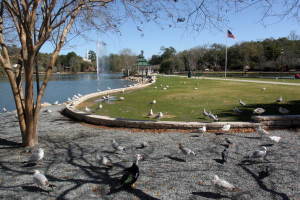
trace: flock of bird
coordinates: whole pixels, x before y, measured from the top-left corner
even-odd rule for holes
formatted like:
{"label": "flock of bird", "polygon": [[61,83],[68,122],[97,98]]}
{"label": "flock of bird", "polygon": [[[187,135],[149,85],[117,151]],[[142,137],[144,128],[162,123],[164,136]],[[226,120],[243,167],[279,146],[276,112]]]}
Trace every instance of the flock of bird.
{"label": "flock of bird", "polygon": [[[123,174],[119,181],[116,185],[111,187],[110,192],[116,191],[116,190],[134,187],[134,183],[138,180],[140,174],[139,165],[139,161],[144,159],[145,156],[141,154],[135,154],[135,160],[130,167],[126,168],[122,172]],[[238,188],[224,179],[215,174],[211,182],[216,188],[228,191],[233,191],[240,189]],[[45,187],[53,189],[56,185],[50,184],[48,180],[44,174],[37,170],[34,170],[33,177],[33,183],[37,185],[38,187],[45,188]],[[267,147],[261,145],[261,148],[249,153],[245,156],[243,161],[259,161],[257,160],[263,161],[267,154]],[[34,163],[38,164],[43,159],[45,154],[43,148],[38,148],[33,150],[31,155],[29,159],[28,158],[28,163]],[[110,157],[99,153],[96,153],[96,159],[97,165],[101,165],[108,168],[112,168],[114,164]],[[272,141],[278,143],[282,137],[276,136],[270,136],[270,133],[264,129],[260,126],[255,130],[262,138],[266,137]],[[128,152],[126,147],[122,145],[114,139],[111,142],[111,146],[116,154],[127,154]],[[221,154],[222,158],[222,164],[226,163],[228,156],[229,152],[228,150],[231,145],[234,145],[232,141],[225,137],[226,144],[224,149]],[[196,156],[196,152],[179,142],[178,147],[179,151],[186,156]],[[270,172],[267,166],[266,169],[260,172],[259,171],[259,176],[263,178],[269,175]],[[135,147],[136,149],[140,149],[149,147],[151,145],[147,142],[142,142],[140,145]],[[227,124],[222,127],[221,131],[226,132],[230,131],[230,124]],[[202,133],[206,132],[206,128],[202,126]]]}

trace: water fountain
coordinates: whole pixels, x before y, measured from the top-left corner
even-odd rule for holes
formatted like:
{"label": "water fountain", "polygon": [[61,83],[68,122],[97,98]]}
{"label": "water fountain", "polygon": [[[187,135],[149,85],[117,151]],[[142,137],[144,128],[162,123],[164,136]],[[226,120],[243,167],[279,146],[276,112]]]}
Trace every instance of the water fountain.
{"label": "water fountain", "polygon": [[106,64],[107,56],[106,43],[105,43],[102,41],[97,41],[96,52],[96,57],[97,73],[97,77],[99,77],[101,73],[102,74],[106,72],[107,72],[107,62]]}

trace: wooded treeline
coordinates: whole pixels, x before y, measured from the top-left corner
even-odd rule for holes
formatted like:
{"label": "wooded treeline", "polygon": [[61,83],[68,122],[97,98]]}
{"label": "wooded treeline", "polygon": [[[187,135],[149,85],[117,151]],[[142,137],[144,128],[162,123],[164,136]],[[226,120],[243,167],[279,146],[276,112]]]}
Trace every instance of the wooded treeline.
{"label": "wooded treeline", "polygon": [[[262,41],[254,41],[238,43],[228,48],[228,70],[247,71],[279,71],[300,70],[300,37],[293,32],[292,32],[288,37],[276,39],[266,39]],[[153,55],[149,62],[154,65],[160,64],[160,73],[169,73],[187,71],[201,70],[217,71],[224,70],[225,62],[225,46],[221,44],[214,44],[210,45],[200,46],[185,51],[177,52],[175,48],[171,47],[166,48],[162,47],[162,55]]]}

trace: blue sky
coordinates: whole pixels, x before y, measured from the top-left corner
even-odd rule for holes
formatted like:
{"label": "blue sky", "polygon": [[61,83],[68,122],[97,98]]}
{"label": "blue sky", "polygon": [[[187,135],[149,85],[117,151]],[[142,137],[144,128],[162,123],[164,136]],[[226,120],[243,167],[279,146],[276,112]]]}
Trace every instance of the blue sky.
{"label": "blue sky", "polygon": [[[110,33],[99,33],[91,32],[88,34],[89,40],[78,37],[72,40],[70,44],[61,51],[61,54],[65,54],[71,51],[77,52],[76,53],[81,56],[85,56],[87,50],[96,50],[96,43],[97,39],[103,41],[107,44],[106,53],[119,53],[122,49],[127,48],[131,49],[134,53],[139,54],[141,50],[144,50],[144,54],[146,58],[150,58],[154,54],[160,54],[160,46],[168,47],[172,46],[178,51],[186,50],[198,46],[216,43],[226,44],[230,46],[238,42],[263,40],[264,39],[272,37],[276,39],[280,37],[287,37],[291,31],[296,31],[297,34],[300,34],[299,26],[294,19],[289,19],[277,22],[271,20],[272,24],[264,25],[260,23],[261,11],[254,8],[239,13],[230,15],[229,18],[228,27],[237,38],[235,40],[231,39],[227,39],[226,35],[227,27],[222,31],[213,29],[205,30],[198,32],[193,32],[184,28],[172,28],[164,27],[164,29],[154,24],[144,24],[143,31],[144,36],[141,36],[142,32],[138,31],[133,23],[128,22],[121,27],[121,34]],[[49,52],[49,48],[47,46],[41,50],[44,52]]]}

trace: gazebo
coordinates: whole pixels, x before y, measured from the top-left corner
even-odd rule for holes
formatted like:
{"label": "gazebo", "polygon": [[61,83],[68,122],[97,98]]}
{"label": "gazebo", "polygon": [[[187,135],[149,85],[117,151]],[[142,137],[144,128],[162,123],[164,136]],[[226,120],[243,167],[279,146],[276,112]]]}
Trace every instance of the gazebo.
{"label": "gazebo", "polygon": [[137,69],[137,74],[140,75],[146,75],[146,76],[151,74],[153,72],[152,69],[151,65],[148,62],[144,57],[143,53],[144,53],[142,49],[140,56],[139,54],[137,57],[136,65]]}

